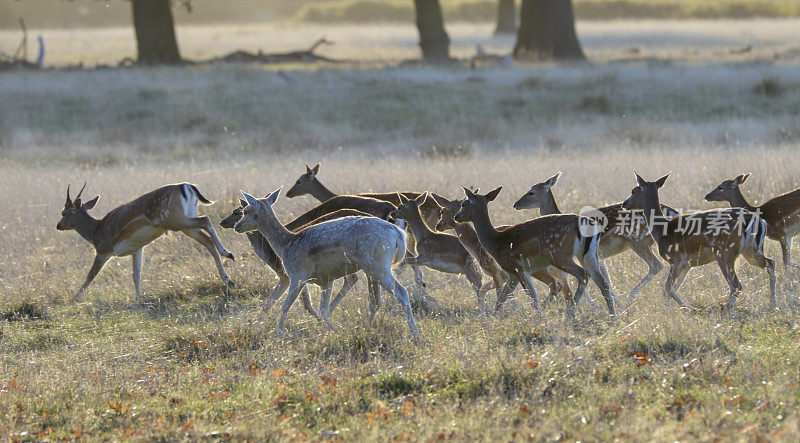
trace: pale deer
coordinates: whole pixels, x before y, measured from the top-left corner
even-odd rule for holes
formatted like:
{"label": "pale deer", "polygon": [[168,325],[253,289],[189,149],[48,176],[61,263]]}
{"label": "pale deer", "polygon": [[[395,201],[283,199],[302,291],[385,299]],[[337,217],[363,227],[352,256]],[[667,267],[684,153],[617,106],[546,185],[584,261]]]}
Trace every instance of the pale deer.
{"label": "pale deer", "polygon": [[[629,211],[622,210],[622,202],[595,209],[605,218],[605,227],[601,237],[599,253],[601,257],[601,269],[608,278],[603,259],[617,255],[630,249],[646,263],[649,269],[648,274],[642,278],[630,292],[629,300],[634,299],[643,288],[662,270],[663,266],[658,257],[652,252],[651,245],[655,242],[642,226],[631,226],[632,220],[628,217]],[[562,214],[553,195],[552,188],[557,182],[562,172],[559,172],[543,182],[533,185],[530,190],[516,201],[513,207],[518,210],[539,208],[540,215]],[[677,211],[667,205],[662,205],[662,210],[670,217],[677,215]]]}
{"label": "pale deer", "polygon": [[[324,203],[348,196],[338,195],[331,191],[319,181],[317,177],[320,167],[319,163],[312,168],[306,165],[306,172],[300,176],[286,194],[287,198],[292,198],[304,195],[309,195]],[[349,197],[371,198],[385,201],[397,206],[401,203],[398,195],[402,194],[405,198],[412,199],[419,197],[420,192],[391,192],[389,193],[365,193]],[[410,264],[414,272],[415,281],[419,295],[417,299],[421,307],[428,306],[427,300],[435,301],[428,293],[426,284],[423,278],[423,274],[419,266]],[[423,218],[429,226],[435,224],[438,216],[438,208],[433,201],[427,201],[420,208]],[[407,229],[407,249],[411,254],[416,250],[415,239],[412,232]],[[348,207],[361,210],[358,204],[358,200],[353,200]]]}
{"label": "pale deer", "polygon": [[[337,206],[337,199],[312,209],[301,215],[286,225],[287,229],[297,232],[311,225],[346,216],[374,216],[386,220],[390,219],[390,213],[396,208],[389,203],[368,199],[362,200],[361,207],[368,212],[351,209],[342,209],[334,210]],[[289,277],[285,272],[279,256],[272,248],[264,236],[258,231],[251,231],[246,234],[254,251],[276,274],[279,280],[278,284],[265,302],[264,312],[268,311],[289,286]],[[339,303],[359,279],[354,273],[345,277],[340,291],[330,304],[325,315],[330,315]],[[219,224],[224,228],[232,228],[242,218],[243,210],[247,205],[246,201],[240,199],[240,206]],[[307,310],[316,317],[315,311],[308,309],[311,302],[306,288],[302,293],[302,301]],[[324,307],[324,301],[330,298],[330,287],[327,291],[323,291],[320,301],[320,310]],[[308,222],[302,223],[315,215],[319,216]]]}
{"label": "pale deer", "polygon": [[[460,209],[462,200],[450,200],[433,192],[431,195],[440,207],[439,219],[436,225],[436,231],[454,230],[458,239],[464,247],[472,256],[487,275],[491,277],[493,285],[498,296],[500,295],[502,288],[508,277],[493,258],[481,245],[477,234],[472,226],[468,223],[459,223],[454,220],[454,216]],[[553,275],[547,270],[533,272],[532,276],[547,285],[550,291],[548,299],[554,298],[559,291],[563,292],[565,299],[571,296],[567,283],[560,274]],[[506,226],[496,228],[500,231],[508,227]]]}
{"label": "pale deer", "polygon": [[704,197],[708,201],[726,201],[733,207],[744,208],[759,215],[767,223],[767,236],[781,244],[783,262],[787,275],[792,266],[799,267],[800,265],[791,261],[791,253],[792,239],[800,230],[800,189],[785,193],[771,199],[759,206],[754,206],[748,203],[739,188],[749,177],[750,173],[740,175],[733,179],[724,181]]}
{"label": "pale deer", "polygon": [[[405,256],[405,232],[395,225],[375,217],[347,217],[331,220],[311,226],[296,233],[290,231],[278,220],[272,208],[280,192],[280,188],[266,198],[257,199],[243,192],[248,205],[243,211],[243,216],[234,228],[237,232],[259,230],[278,254],[290,279],[289,291],[283,304],[277,332],[281,333],[289,309],[307,283],[317,284],[324,289],[330,286],[334,280],[361,270],[366,274],[370,289],[370,321],[379,306],[378,286],[393,293],[402,306],[412,335],[419,335],[405,288],[395,279],[391,268],[392,264],[400,262]],[[322,314],[325,322],[333,328],[326,315]]]}
{"label": "pale deer", "polygon": [[716,261],[730,287],[730,293],[726,305],[726,309],[732,309],[742,288],[734,268],[736,260],[740,254],[751,264],[766,270],[770,283],[770,301],[776,310],[774,261],[764,256],[763,246],[767,230],[767,224],[755,214],[743,208],[716,209],[685,215],[679,215],[671,219],[665,218],[659,199],[659,190],[664,184],[669,174],[653,182],[646,181],[636,173],[637,186],[632,189],[630,197],[622,203],[625,209],[643,210],[646,223],[658,247],[659,254],[670,266],[665,285],[665,292],[683,308],[696,309],[689,306],[678,296],[677,291],[691,268],[704,265]]}
{"label": "pale deer", "polygon": [[[456,222],[472,222],[481,244],[510,277],[498,299],[499,305],[520,282],[524,286],[536,310],[541,312],[537,296],[530,278],[531,273],[552,266],[574,276],[578,282],[574,300],[570,297],[567,301],[567,318],[574,318],[574,306],[584,293],[589,276],[596,283],[606,301],[610,316],[615,314],[614,299],[610,285],[600,271],[597,253],[599,244],[599,229],[593,220],[573,214],[544,216],[511,226],[499,232],[491,223],[488,212],[488,203],[494,200],[502,188],[500,187],[484,195],[475,193],[464,187],[467,199],[462,202],[461,208],[454,218]],[[574,257],[579,257],[586,268],[575,263]]]}
{"label": "pale deer", "polygon": [[394,218],[405,220],[410,228],[416,240],[416,256],[407,255],[404,262],[410,265],[423,266],[442,272],[454,274],[463,274],[473,287],[477,297],[478,306],[483,317],[488,316],[485,301],[486,288],[482,288],[482,278],[481,269],[476,261],[464,247],[456,236],[432,231],[423,219],[419,209],[429,197],[427,192],[414,199],[409,199],[399,194],[400,203],[395,211],[391,214]]}
{"label": "pale deer", "polygon": [[224,248],[207,216],[197,217],[198,202],[210,205],[211,202],[202,195],[195,185],[185,183],[164,186],[141,196],[108,212],[102,219],[95,219],[87,212],[95,206],[99,196],[84,203],[81,202],[81,195],[86,184],[72,201],[68,185],[67,196],[61,219],[55,227],[59,230],[76,230],[82,238],[92,243],[96,252],[94,261],[85,280],[78,293],[78,297],[83,293],[107,261],[114,256],[132,256],[133,278],[137,299],[141,297],[140,280],[143,247],[168,231],[180,231],[204,246],[212,254],[220,277],[228,285],[233,285],[222,264],[220,254],[233,260],[234,256]]}

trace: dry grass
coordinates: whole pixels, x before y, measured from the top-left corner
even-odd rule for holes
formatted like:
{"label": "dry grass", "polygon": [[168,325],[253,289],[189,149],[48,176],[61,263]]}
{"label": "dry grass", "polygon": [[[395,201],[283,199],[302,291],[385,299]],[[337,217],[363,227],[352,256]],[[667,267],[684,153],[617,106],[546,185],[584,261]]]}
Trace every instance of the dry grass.
{"label": "dry grass", "polygon": [[[766,276],[743,263],[738,270],[746,291],[734,313],[725,316],[718,307],[728,288],[713,265],[694,270],[680,292],[701,314],[678,312],[661,294],[662,275],[642,292],[630,311],[611,323],[602,309],[583,304],[575,327],[564,325],[562,302],[549,306],[543,319],[536,318],[520,292],[518,310],[485,322],[478,318],[473,294],[465,279],[427,271],[428,287],[442,307],[418,320],[424,343],[414,344],[393,302],[387,300],[373,325],[364,325],[365,287],[361,282],[332,317],[342,333],[327,333],[296,305],[290,314],[286,337],[274,339],[275,310],[264,325],[251,325],[263,295],[276,283],[240,235],[219,229],[222,241],[238,258],[226,265],[238,288],[226,291],[217,278],[212,261],[194,242],[180,236],[160,239],[146,248],[142,303],[133,299],[129,259],[112,260],[80,301],[73,298],[89,266],[92,250],[74,233],[55,232],[66,184],[88,180],[86,195],[100,194],[98,215],[160,184],[190,180],[217,203],[200,209],[217,223],[235,204],[239,188],[260,194],[294,181],[308,163],[323,162],[319,178],[339,193],[421,188],[456,197],[461,185],[505,188],[490,208],[495,224],[525,220],[536,213],[513,211],[510,204],[534,182],[564,170],[555,192],[564,210],[618,201],[629,193],[635,168],[647,177],[674,170],[663,192],[663,201],[683,208],[707,208],[701,197],[723,178],[750,171],[745,193],[755,201],[798,187],[797,73],[794,64],[719,66],[522,66],[507,70],[476,71],[415,69],[291,71],[289,83],[273,72],[250,67],[3,74],[0,84],[2,151],[0,163],[0,317],[0,434],[12,438],[159,439],[244,438],[552,440],[796,439],[799,432],[797,292],[780,288],[781,314],[769,311]],[[647,270],[643,263],[629,253],[608,260],[612,283],[625,295]],[[315,204],[307,197],[278,201],[279,216],[286,221]],[[775,81],[781,94],[759,91]],[[769,241],[767,254],[778,258],[778,247]],[[399,278],[411,288],[410,273]]]}

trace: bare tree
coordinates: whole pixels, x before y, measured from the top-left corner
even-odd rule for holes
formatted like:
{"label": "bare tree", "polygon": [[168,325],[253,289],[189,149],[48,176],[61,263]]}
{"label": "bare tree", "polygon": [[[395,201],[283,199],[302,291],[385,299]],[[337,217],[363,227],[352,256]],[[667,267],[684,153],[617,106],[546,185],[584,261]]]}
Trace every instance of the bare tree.
{"label": "bare tree", "polygon": [[522,4],[520,16],[521,20],[517,36],[517,41],[513,53],[516,58],[528,58],[544,60],[579,60],[586,59],[576,35],[574,24],[575,20],[571,0],[522,0]]}
{"label": "bare tree", "polygon": [[133,19],[137,43],[137,59],[139,63],[151,65],[158,64],[176,64],[182,62],[179,52],[175,35],[174,21],[169,0],[132,0]]}
{"label": "bare tree", "polygon": [[498,0],[497,15],[495,34],[511,34],[517,32],[516,21],[516,13],[514,0]]}
{"label": "bare tree", "polygon": [[429,62],[440,62],[449,60],[449,46],[450,40],[444,28],[442,13],[439,0],[414,0],[416,16],[416,23],[420,36],[420,45],[424,61]]}

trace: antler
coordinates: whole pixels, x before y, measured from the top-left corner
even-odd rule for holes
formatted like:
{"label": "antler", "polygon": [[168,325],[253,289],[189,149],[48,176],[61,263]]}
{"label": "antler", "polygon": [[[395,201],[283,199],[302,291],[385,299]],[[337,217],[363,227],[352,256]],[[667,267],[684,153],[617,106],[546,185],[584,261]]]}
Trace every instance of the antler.
{"label": "antler", "polygon": [[67,205],[71,204],[70,191],[70,185],[69,183],[67,188],[66,195],[66,203]]}
{"label": "antler", "polygon": [[79,198],[80,199],[82,193],[85,188],[87,183],[86,184],[86,180],[85,182],[75,199],[76,202]]}

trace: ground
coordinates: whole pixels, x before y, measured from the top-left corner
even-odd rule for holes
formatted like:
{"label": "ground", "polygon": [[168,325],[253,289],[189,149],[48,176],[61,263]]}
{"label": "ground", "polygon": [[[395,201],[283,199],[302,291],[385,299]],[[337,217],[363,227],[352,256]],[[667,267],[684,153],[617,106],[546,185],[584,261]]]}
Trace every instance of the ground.
{"label": "ground", "polygon": [[[207,253],[182,235],[159,239],[144,250],[143,300],[134,299],[128,258],[112,260],[82,298],[74,297],[92,259],[92,249],[76,233],[55,231],[68,183],[75,189],[87,180],[86,196],[100,195],[95,216],[163,183],[190,181],[216,203],[199,209],[216,224],[236,205],[239,188],[260,195],[293,182],[308,165],[322,161],[319,178],[334,191],[431,190],[457,198],[461,185],[504,189],[489,211],[496,225],[535,217],[536,211],[513,211],[511,204],[533,184],[563,170],[555,193],[563,210],[621,201],[634,185],[633,169],[651,179],[673,170],[662,193],[663,202],[689,210],[714,207],[701,198],[724,178],[752,171],[744,194],[756,202],[798,186],[799,97],[795,22],[748,21],[636,25],[578,24],[592,64],[429,68],[397,65],[415,54],[413,30],[388,27],[396,41],[368,27],[270,28],[269,50],[296,48],[324,34],[338,42],[329,55],[359,60],[341,65],[261,67],[244,65],[2,74],[0,85],[0,300],[4,322],[0,342],[0,434],[13,438],[141,439],[146,438],[493,439],[575,440],[796,439],[799,432],[797,293],[783,283],[779,289],[780,313],[769,310],[767,277],[742,261],[737,268],[745,290],[733,314],[719,310],[728,288],[714,265],[692,270],[680,294],[701,313],[681,312],[660,293],[665,273],[660,274],[615,321],[602,309],[582,302],[575,325],[565,324],[563,301],[555,302],[538,318],[519,292],[517,309],[483,321],[466,278],[427,271],[428,289],[441,305],[418,319],[422,342],[413,341],[395,303],[386,298],[374,324],[365,325],[365,285],[360,282],[332,317],[340,332],[328,332],[295,305],[282,338],[273,337],[278,309],[254,326],[262,297],[277,283],[240,234],[218,228],[221,240],[238,258],[225,264],[237,287],[225,290]],[[109,41],[129,48],[105,52],[94,46],[83,49],[64,37],[62,64],[107,62],[127,56],[132,43],[121,37]],[[607,260],[612,283],[623,299],[647,269],[631,252]],[[491,40],[489,26],[456,25],[456,54],[473,55],[475,41],[494,51],[507,50],[511,41]],[[220,38],[214,50],[179,30],[187,56],[206,57],[235,49],[242,41]],[[309,197],[278,200],[278,216],[286,222],[315,204]],[[226,36],[231,28],[195,29],[196,35]],[[779,260],[779,247],[768,240],[767,255]],[[388,48],[366,50],[367,37]],[[407,272],[399,280],[413,290],[413,277]],[[112,30],[109,35],[129,36],[129,30]],[[1,47],[14,39],[4,32]]]}

